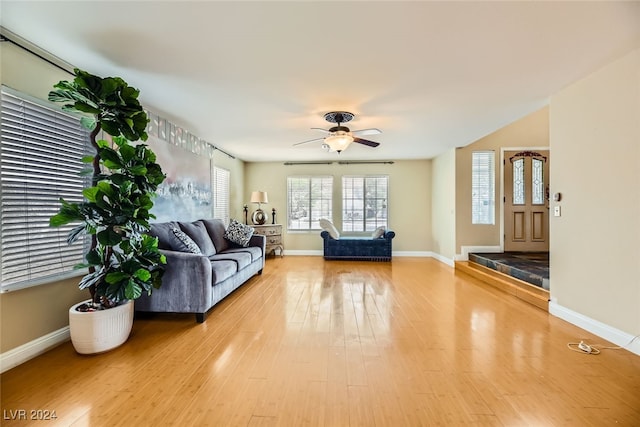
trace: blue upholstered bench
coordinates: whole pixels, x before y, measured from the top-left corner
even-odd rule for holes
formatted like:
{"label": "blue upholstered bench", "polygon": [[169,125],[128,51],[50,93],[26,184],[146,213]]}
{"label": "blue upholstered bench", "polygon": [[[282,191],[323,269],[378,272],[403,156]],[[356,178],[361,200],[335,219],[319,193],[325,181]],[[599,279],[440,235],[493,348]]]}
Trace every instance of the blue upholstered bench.
{"label": "blue upholstered bench", "polygon": [[387,230],[381,238],[340,236],[338,240],[331,237],[328,231],[322,231],[321,236],[323,239],[323,254],[325,260],[356,260],[379,261],[391,261],[392,255],[392,239],[396,236],[393,231]]}

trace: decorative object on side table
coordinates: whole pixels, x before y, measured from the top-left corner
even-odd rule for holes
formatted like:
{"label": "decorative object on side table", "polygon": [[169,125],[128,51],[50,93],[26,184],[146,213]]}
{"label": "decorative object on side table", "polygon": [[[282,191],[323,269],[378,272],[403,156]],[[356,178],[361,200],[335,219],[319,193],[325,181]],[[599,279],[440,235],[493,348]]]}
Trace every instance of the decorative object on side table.
{"label": "decorative object on side table", "polygon": [[[70,308],[69,315],[71,340],[77,352],[83,354],[98,353],[117,347],[126,341],[131,330],[134,309],[133,300],[160,287],[166,259],[158,250],[158,239],[147,234],[150,227],[149,220],[155,217],[150,213],[157,188],[166,178],[152,150],[137,140],[147,141],[146,127],[149,120],[138,100],[139,91],[117,77],[101,78],[76,68],[74,81],[60,81],[49,94],[49,101],[65,103],[62,109],[84,114],[80,120],[85,127],[92,129],[90,140],[96,155],[83,157],[82,161],[92,165],[92,185],[82,191],[86,200],[81,203],[71,203],[60,198],[61,206],[58,213],[50,218],[50,226],[55,227],[77,224],[68,234],[67,243],[72,244],[83,234],[91,236],[91,246],[85,256],[86,263],[77,266],[87,268],[90,272],[80,280],[79,287],[90,291],[91,299]],[[112,142],[95,139],[101,130],[112,137]]]}
{"label": "decorative object on side table", "polygon": [[264,212],[261,208],[261,203],[268,203],[268,197],[267,192],[263,191],[253,191],[251,196],[250,203],[258,203],[258,209],[256,209],[252,215],[252,220],[253,224],[258,225],[263,225],[266,221],[266,216]]}
{"label": "decorative object on side table", "polygon": [[274,208],[272,208],[272,224],[275,225],[276,223],[276,209]]}
{"label": "decorative object on side table", "polygon": [[244,221],[245,225],[248,225],[248,206],[245,204],[243,208],[244,216]]}

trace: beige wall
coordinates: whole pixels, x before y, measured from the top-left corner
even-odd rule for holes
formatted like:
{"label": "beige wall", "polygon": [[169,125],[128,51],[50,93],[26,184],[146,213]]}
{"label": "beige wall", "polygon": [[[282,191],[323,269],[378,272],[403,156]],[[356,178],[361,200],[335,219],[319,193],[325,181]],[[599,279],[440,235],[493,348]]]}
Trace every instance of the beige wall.
{"label": "beige wall", "polygon": [[[89,297],[88,292],[77,290],[77,279],[66,280],[8,293],[0,294],[0,352],[4,352],[38,338],[68,325],[68,310],[70,306]],[[68,80],[71,75],[9,43],[0,43],[1,70],[0,81],[5,85],[44,100],[54,84],[61,80]]]}
{"label": "beige wall", "polygon": [[456,150],[452,149],[440,155],[433,160],[432,172],[432,219],[433,247],[432,251],[449,260],[453,261],[456,251],[455,243],[456,229]]}
{"label": "beige wall", "polygon": [[[248,203],[251,191],[256,190],[268,191],[269,204],[263,207],[271,219],[271,209],[276,208],[278,222],[284,225],[284,234],[285,251],[322,251],[322,242],[318,231],[306,232],[296,231],[286,232],[287,193],[287,176],[304,175],[332,175],[334,182],[333,219],[337,228],[341,231],[341,176],[346,175],[379,174],[389,175],[389,228],[397,232],[393,244],[394,251],[430,251],[432,246],[431,225],[431,160],[402,160],[390,165],[380,164],[358,165],[340,165],[336,163],[329,165],[306,165],[286,166],[282,163],[273,162],[255,163],[245,163],[245,185],[244,203]],[[249,206],[250,214],[256,206]]]}
{"label": "beige wall", "polygon": [[[549,130],[548,107],[543,108],[520,119],[463,148],[456,150],[456,251],[460,255],[462,246],[500,246],[501,218],[500,219],[501,203],[500,193],[502,176],[501,149],[507,147],[533,147],[538,148],[549,147]],[[495,225],[473,225],[471,217],[471,174],[472,152],[479,150],[494,150],[496,170],[495,182],[496,188]],[[555,179],[551,173],[551,183]]]}
{"label": "beige wall", "polygon": [[551,296],[560,305],[633,335],[640,333],[640,166],[640,50],[636,50],[584,79],[571,85],[550,99],[550,136],[553,160],[551,164],[552,192],[561,192],[561,217],[551,217],[550,261],[551,265]]}

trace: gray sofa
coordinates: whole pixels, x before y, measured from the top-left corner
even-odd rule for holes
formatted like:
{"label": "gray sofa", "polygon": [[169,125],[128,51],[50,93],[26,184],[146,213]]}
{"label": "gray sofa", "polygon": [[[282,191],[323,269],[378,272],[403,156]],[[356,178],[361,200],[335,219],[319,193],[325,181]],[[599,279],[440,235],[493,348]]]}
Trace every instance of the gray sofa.
{"label": "gray sofa", "polygon": [[152,224],[149,234],[158,237],[160,250],[166,256],[167,264],[161,287],[153,291],[151,297],[144,294],[135,302],[135,311],[142,312],[194,313],[199,324],[205,321],[207,311],[254,275],[261,274],[264,267],[266,237],[257,235],[251,236],[246,247],[232,242],[225,237],[225,224],[219,219],[210,219],[191,222],[169,222]]}

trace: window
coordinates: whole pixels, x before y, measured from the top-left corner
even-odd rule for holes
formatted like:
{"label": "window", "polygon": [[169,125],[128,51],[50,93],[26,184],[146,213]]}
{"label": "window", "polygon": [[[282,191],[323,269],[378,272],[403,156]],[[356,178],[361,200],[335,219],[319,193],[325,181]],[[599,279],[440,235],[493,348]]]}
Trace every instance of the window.
{"label": "window", "polygon": [[513,205],[525,205],[525,167],[524,165],[525,161],[523,157],[512,162],[513,188]]}
{"label": "window", "polygon": [[494,159],[495,155],[494,151],[476,151],[472,153],[472,224],[495,224],[495,172]]}
{"label": "window", "polygon": [[227,226],[230,220],[229,209],[229,198],[230,174],[229,170],[214,166],[212,175],[213,177],[213,204],[214,202],[213,212],[214,218],[222,219]]}
{"label": "window", "polygon": [[546,201],[546,195],[544,181],[544,163],[542,159],[532,158],[532,205],[544,205]]}
{"label": "window", "polygon": [[316,230],[320,229],[319,220],[322,218],[332,221],[332,196],[333,178],[330,176],[301,176],[287,178],[288,229],[293,230]]}
{"label": "window", "polygon": [[61,197],[70,202],[82,202],[82,189],[91,183],[79,174],[85,167],[81,160],[81,156],[94,154],[89,138],[89,132],[80,125],[79,119],[41,101],[29,98],[3,86],[0,101],[0,141],[0,285],[3,291],[31,286],[58,278],[73,275],[73,266],[82,263],[89,239],[81,239],[72,245],[67,245],[66,238],[73,225],[56,228],[49,227],[49,218],[58,211]]}
{"label": "window", "polygon": [[373,231],[378,227],[382,226],[387,227],[388,186],[388,176],[343,176],[342,181],[343,200],[342,207],[342,229],[346,232],[358,232]]}

